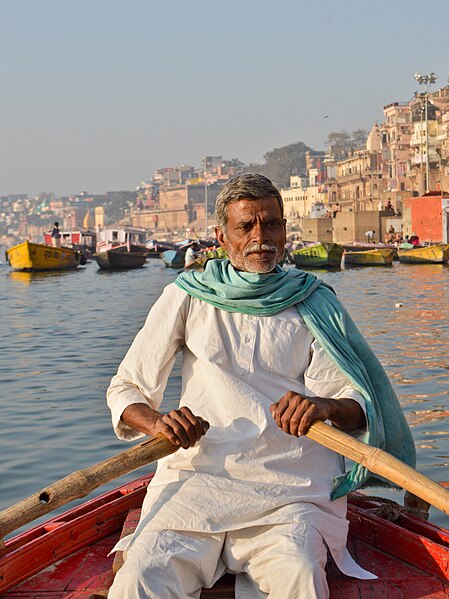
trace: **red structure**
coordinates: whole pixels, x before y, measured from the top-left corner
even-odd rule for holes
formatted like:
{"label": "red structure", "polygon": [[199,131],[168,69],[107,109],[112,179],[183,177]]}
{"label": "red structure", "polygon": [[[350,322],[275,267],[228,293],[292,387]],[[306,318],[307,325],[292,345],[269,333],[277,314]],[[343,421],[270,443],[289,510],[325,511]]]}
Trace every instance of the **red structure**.
{"label": "red structure", "polygon": [[422,242],[443,243],[448,243],[448,219],[449,195],[441,192],[431,192],[420,197],[407,198],[403,200],[403,209],[404,225],[409,225],[410,233],[416,233]]}

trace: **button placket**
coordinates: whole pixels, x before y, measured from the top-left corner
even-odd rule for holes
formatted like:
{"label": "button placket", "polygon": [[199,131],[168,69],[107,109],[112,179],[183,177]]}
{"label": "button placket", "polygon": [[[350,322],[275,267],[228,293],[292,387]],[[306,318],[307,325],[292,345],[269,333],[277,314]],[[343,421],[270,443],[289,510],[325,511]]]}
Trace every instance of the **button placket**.
{"label": "button placket", "polygon": [[254,352],[257,326],[257,320],[249,315],[244,315],[243,322],[242,341],[242,345],[240,349],[240,365],[245,372],[251,372],[254,370],[253,365]]}

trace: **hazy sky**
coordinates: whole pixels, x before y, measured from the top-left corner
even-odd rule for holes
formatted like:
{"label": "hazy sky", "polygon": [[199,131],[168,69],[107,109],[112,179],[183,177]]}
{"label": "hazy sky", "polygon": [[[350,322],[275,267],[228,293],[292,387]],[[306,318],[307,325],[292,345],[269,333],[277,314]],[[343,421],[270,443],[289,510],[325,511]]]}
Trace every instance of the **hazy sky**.
{"label": "hazy sky", "polygon": [[382,119],[382,106],[393,101],[407,101],[419,87],[414,80],[414,72],[437,72],[439,86],[446,84],[449,76],[449,0],[434,0],[426,5],[422,0],[220,0],[0,0],[0,195],[46,191],[67,194],[87,190],[93,193],[122,189],[134,189],[140,181],[150,178],[157,168],[184,163],[197,166],[205,154],[256,162],[262,161],[264,152],[300,140],[320,150],[330,130],[370,128],[374,121]]}

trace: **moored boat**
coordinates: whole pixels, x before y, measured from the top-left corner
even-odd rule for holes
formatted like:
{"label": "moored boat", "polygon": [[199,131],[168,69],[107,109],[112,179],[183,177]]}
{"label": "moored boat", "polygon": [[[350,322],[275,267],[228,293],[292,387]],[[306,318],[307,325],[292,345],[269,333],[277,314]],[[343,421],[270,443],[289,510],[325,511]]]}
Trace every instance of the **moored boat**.
{"label": "moored boat", "polygon": [[344,250],[344,265],[369,266],[381,266],[392,265],[394,257],[394,251],[389,249],[383,249],[379,248],[377,249],[373,249],[358,251],[352,251]]}
{"label": "moored boat", "polygon": [[83,257],[81,252],[67,247],[58,247],[26,241],[11,248],[6,251],[7,260],[14,271],[32,272],[47,271],[71,270],[76,268],[83,263]]}
{"label": "moored boat", "polygon": [[[96,242],[96,232],[88,229],[80,229],[76,230],[61,231],[61,244],[72,249],[82,251],[90,256],[95,252]],[[52,245],[52,240],[51,233],[45,231],[43,235],[44,239],[44,243],[48,245]]]}
{"label": "moored boat", "polygon": [[150,240],[145,243],[145,246],[148,252],[148,258],[159,258],[161,253],[165,251],[172,250],[177,248],[176,244],[170,242],[153,240]]}
{"label": "moored boat", "polygon": [[341,263],[343,252],[343,248],[339,244],[322,242],[324,243],[309,244],[290,252],[290,256],[297,268],[309,267],[339,267]]}
{"label": "moored boat", "polygon": [[137,251],[144,252],[149,250],[145,247],[146,237],[146,229],[141,227],[125,226],[121,226],[119,227],[104,227],[99,230],[97,234],[97,239],[96,252],[104,251],[112,247],[116,247],[124,245],[128,245],[130,249],[129,251]]}
{"label": "moored boat", "polygon": [[438,244],[418,247],[405,244],[398,248],[398,256],[401,263],[415,264],[438,263],[443,263],[449,261],[449,244]]}
{"label": "moored boat", "polygon": [[109,248],[103,251],[98,251],[93,255],[100,269],[106,270],[123,269],[130,269],[142,267],[147,259],[147,252],[135,251],[129,251],[128,247],[126,245]]}
{"label": "moored boat", "polygon": [[[106,597],[119,561],[113,566],[114,557],[108,555],[123,531],[126,535],[134,529],[146,488],[152,477],[148,475],[88,501],[6,541],[4,549],[0,550],[0,593],[3,599],[20,599],[42,597],[56,599]],[[441,599],[449,594],[449,531],[398,509],[393,523],[376,514],[380,499],[356,493],[349,496],[348,514],[349,526],[348,548],[360,565],[378,576],[377,580],[359,580],[343,576],[332,563],[327,568],[331,599],[386,597],[425,597],[429,599]],[[234,598],[234,578],[227,575],[211,589],[203,590],[202,598]]]}
{"label": "moored boat", "polygon": [[183,268],[185,263],[185,251],[172,250],[168,250],[161,253],[160,256],[164,263],[167,267],[176,268]]}

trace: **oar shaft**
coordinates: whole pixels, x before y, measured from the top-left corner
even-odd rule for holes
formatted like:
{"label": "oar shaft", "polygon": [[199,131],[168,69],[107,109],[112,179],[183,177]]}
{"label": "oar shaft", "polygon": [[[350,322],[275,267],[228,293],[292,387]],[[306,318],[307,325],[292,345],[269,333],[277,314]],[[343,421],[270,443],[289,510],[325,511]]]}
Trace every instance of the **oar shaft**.
{"label": "oar shaft", "polygon": [[348,458],[365,466],[369,471],[385,478],[434,506],[449,515],[449,492],[440,485],[405,464],[385,451],[368,445],[335,428],[328,425],[321,421],[315,421],[309,429],[306,436],[324,446]]}
{"label": "oar shaft", "polygon": [[9,533],[59,507],[75,499],[85,496],[100,486],[128,473],[177,451],[178,447],[174,445],[164,437],[158,436],[133,447],[100,463],[75,472],[8,508],[0,513],[0,540]]}
{"label": "oar shaft", "polygon": [[[0,512],[0,544],[3,537],[22,526],[75,499],[85,496],[100,486],[128,473],[177,451],[178,447],[169,442],[166,438],[161,436],[150,439],[96,465],[77,471],[14,505]],[[361,442],[345,433],[320,421],[315,421],[306,433],[307,437],[344,456],[363,465],[370,471],[387,479],[449,515],[449,493],[442,486],[426,477],[384,451]]]}

